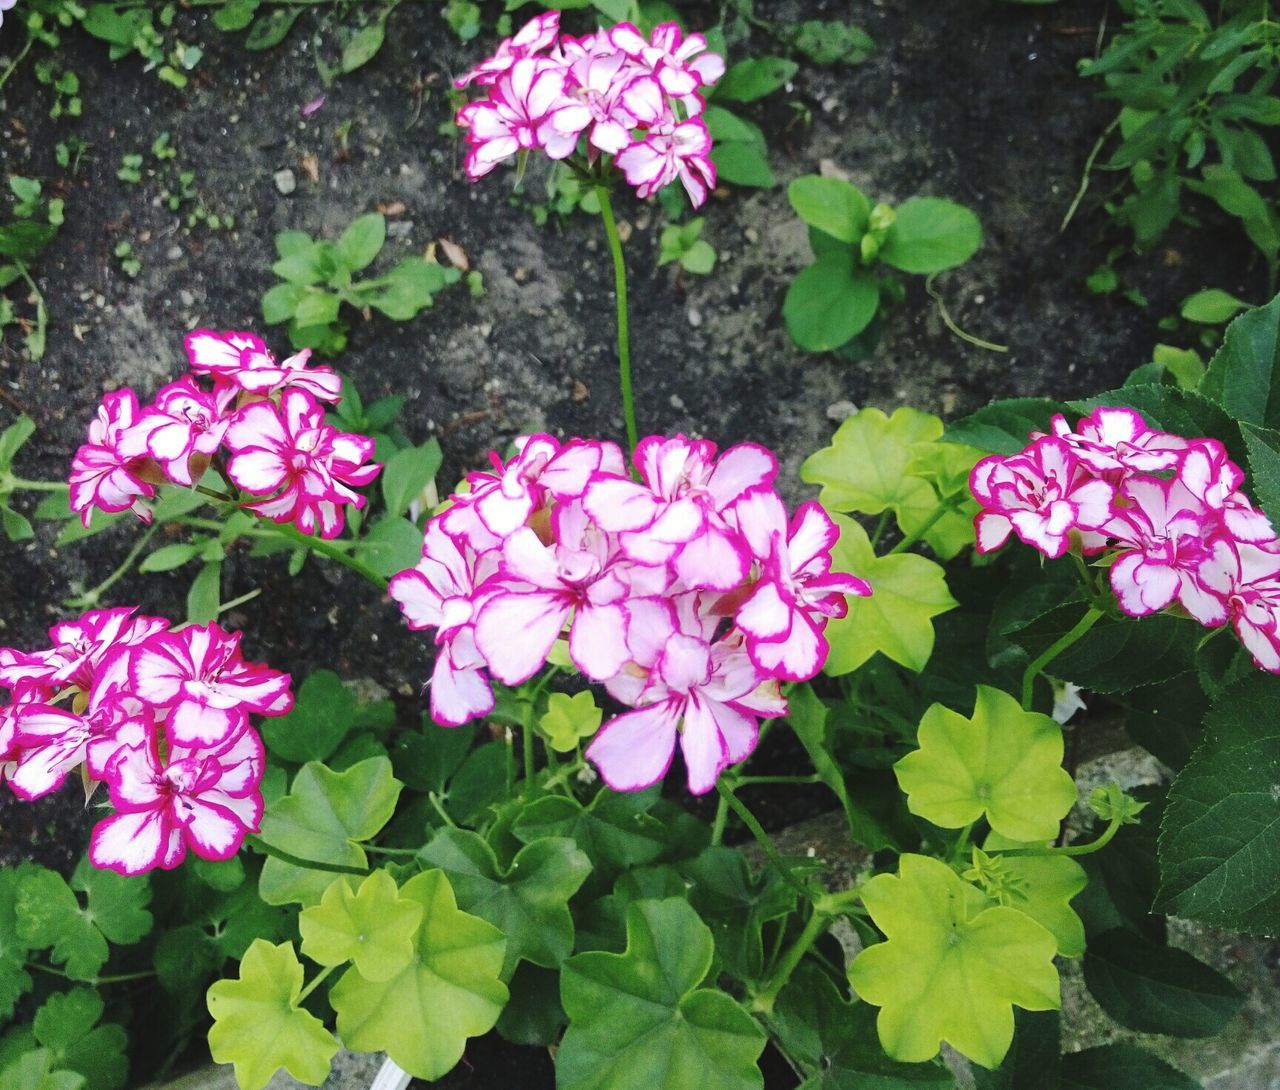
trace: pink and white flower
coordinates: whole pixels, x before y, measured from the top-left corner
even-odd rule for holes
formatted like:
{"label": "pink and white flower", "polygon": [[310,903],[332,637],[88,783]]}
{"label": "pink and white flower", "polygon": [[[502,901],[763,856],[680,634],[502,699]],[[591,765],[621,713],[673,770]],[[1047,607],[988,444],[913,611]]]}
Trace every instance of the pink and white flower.
{"label": "pink and white flower", "polygon": [[42,703],[24,704],[14,715],[15,740],[20,752],[10,778],[11,789],[22,799],[33,800],[55,791],[69,772],[86,763],[92,776],[101,779],[110,760],[125,745],[138,745],[149,739],[153,726],[150,715],[139,700],[114,695],[92,704],[81,715],[65,708]]}
{"label": "pink and white flower", "polygon": [[1020,454],[1009,457],[993,456],[978,461],[970,476],[970,490],[984,509],[975,518],[978,552],[989,552],[1003,545],[1011,533],[1054,560],[1066,552],[1071,531],[1097,531],[1110,519],[1114,486],[1094,476],[1076,457],[1068,443],[1056,437],[1044,437],[1035,440]]}
{"label": "pink and white flower", "polygon": [[264,397],[292,387],[305,391],[318,400],[333,403],[341,401],[341,377],[331,369],[323,366],[309,366],[310,349],[306,349],[278,362],[262,340],[254,334],[242,332],[219,333],[205,328],[186,334],[184,341],[191,369],[194,373],[212,375],[220,385]]}
{"label": "pink and white flower", "polygon": [[457,124],[467,130],[468,151],[464,169],[471,180],[479,179],[519,152],[541,147],[553,160],[567,157],[576,147],[577,134],[558,130],[546,123],[554,112],[570,103],[565,94],[567,71],[542,58],[525,57],[518,60],[492,86],[488,98],[465,105],[457,114]]}
{"label": "pink and white flower", "polygon": [[678,98],[691,95],[701,87],[710,86],[723,76],[725,69],[723,58],[707,51],[707,41],[703,35],[697,33],[684,36],[678,24],[671,22],[661,24],[654,28],[649,40],[645,39],[633,24],[623,22],[609,31],[610,41],[619,49],[651,70],[666,93]]}
{"label": "pink and white flower", "polygon": [[192,375],[161,388],[153,404],[144,409],[136,424],[122,437],[120,451],[130,457],[140,458],[149,455],[157,461],[171,480],[188,487],[193,484],[191,468],[192,459],[198,456],[203,460],[201,472],[220,445],[230,419],[227,412],[235,391],[225,390],[218,396],[197,387]]}
{"label": "pink and white flower", "polygon": [[1264,545],[1241,543],[1236,550],[1237,566],[1233,572],[1227,606],[1232,625],[1242,643],[1260,669],[1280,674],[1280,541],[1273,541]]}
{"label": "pink and white flower", "polygon": [[830,650],[822,633],[828,619],[848,614],[847,595],[866,596],[872,593],[869,583],[852,575],[831,572],[831,552],[840,532],[818,503],[811,501],[800,505],[790,526],[782,500],[772,490],[758,489],[748,493],[734,508],[734,515],[755,556],[763,562],[762,574],[736,614],[736,624],[746,636],[746,647],[753,662],[764,674],[794,681],[809,680],[819,672]]}
{"label": "pink and white flower", "polygon": [[1132,472],[1152,473],[1176,468],[1189,443],[1185,439],[1150,428],[1140,414],[1129,408],[1099,406],[1087,417],[1079,421],[1076,431],[1072,432],[1061,414],[1053,416],[1052,433],[1071,447],[1079,459],[1094,472],[1116,483],[1125,475]]}
{"label": "pink and white flower", "polygon": [[130,677],[136,697],[158,709],[167,709],[166,731],[171,745],[213,747],[225,744],[247,728],[249,712],[267,716],[284,715],[293,705],[290,676],[260,664],[245,662],[239,650],[241,633],[227,633],[214,622],[160,635],[148,641],[131,660]]}
{"label": "pink and white flower", "polygon": [[257,733],[248,728],[221,748],[201,749],[172,745],[167,760],[162,760],[154,741],[122,748],[107,765],[106,780],[115,814],[97,823],[91,837],[89,856],[94,866],[128,875],[142,874],[157,867],[169,870],[181,863],[188,849],[209,860],[227,860],[239,850],[247,833],[256,832],[263,813],[263,801],[259,789],[265,764],[263,747]]}
{"label": "pink and white flower", "polygon": [[84,526],[88,527],[94,510],[115,513],[131,510],[144,522],[149,523],[153,516],[149,509],[138,501],[155,496],[155,485],[144,478],[147,459],[128,453],[124,440],[140,416],[138,399],[132,389],[124,389],[106,394],[88,431],[87,442],[79,447],[74,457],[69,477],[69,504],[72,511],[80,514]]}
{"label": "pink and white flower", "polygon": [[535,17],[528,22],[511,38],[502,40],[493,56],[482,61],[454,83],[455,87],[464,88],[471,85],[486,86],[494,84],[519,60],[544,52],[555,42],[559,29],[560,12],[548,11]]}
{"label": "pink and white flower", "polygon": [[616,162],[641,199],[652,196],[678,178],[685,189],[694,208],[701,206],[716,183],[716,167],[710,156],[712,139],[704,121],[695,119],[651,130],[643,140],[633,144],[618,154]]}
{"label": "pink and white flower", "polygon": [[42,651],[28,653],[9,648],[0,649],[0,684],[16,690],[37,687],[51,695],[68,687],[100,696],[125,684],[130,651],[168,628],[168,621],[138,613],[136,607],[120,607],[111,609],[89,611],[74,621],[60,622],[48,629],[52,646]]}
{"label": "pink and white flower", "polygon": [[341,432],[324,422],[324,411],[311,395],[300,389],[286,389],[278,407],[270,401],[256,402],[241,410],[226,431],[226,443],[233,453],[227,467],[230,477],[246,492],[270,497],[244,506],[278,523],[293,522],[303,533],[318,533],[325,538],[338,537],[344,526],[343,506],[349,504],[361,509],[367,501],[353,489],[371,483],[382,467],[378,463],[365,464],[373,452],[373,441],[365,437]]}
{"label": "pink and white flower", "polygon": [[1225,448],[1215,440],[1204,439],[1190,441],[1178,472],[1178,480],[1198,501],[1221,517],[1227,530],[1235,540],[1257,544],[1274,540],[1275,534],[1267,515],[1256,509],[1240,490],[1244,481],[1244,473],[1227,455]]}

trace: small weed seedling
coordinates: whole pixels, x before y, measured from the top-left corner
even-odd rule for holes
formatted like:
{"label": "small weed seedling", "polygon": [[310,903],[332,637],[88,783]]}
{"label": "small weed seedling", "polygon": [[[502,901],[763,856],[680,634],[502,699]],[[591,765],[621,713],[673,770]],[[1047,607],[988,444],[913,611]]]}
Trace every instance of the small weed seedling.
{"label": "small weed seedling", "polygon": [[682,271],[700,275],[708,275],[713,269],[717,259],[717,253],[710,243],[700,237],[704,226],[704,218],[698,217],[683,225],[671,225],[664,228],[660,240],[659,266],[677,262]]}
{"label": "small weed seedling", "polygon": [[897,278],[880,270],[882,264],[907,273],[930,275],[964,264],[982,244],[981,226],[974,212],[953,202],[931,197],[912,198],[895,209],[882,202],[872,207],[867,197],[848,181],[811,175],[794,180],[787,191],[795,212],[809,225],[809,239],[816,261],[800,272],[788,291],[782,312],[791,336],[800,347],[811,352],[830,351],[849,344],[869,329],[885,303],[900,301],[903,287]]}
{"label": "small weed seedling", "polygon": [[381,276],[357,280],[355,275],[370,266],[382,250],[386,239],[386,221],[381,213],[370,213],[355,220],[336,242],[314,239],[302,231],[284,231],[275,238],[279,259],[271,268],[281,281],[264,295],[262,302],[264,320],[271,324],[288,322],[289,336],[295,349],[311,348],[325,354],[335,354],[345,347],[349,325],[339,314],[344,303],[367,313],[370,307],[395,320],[407,321],[432,304],[435,294],[461,278],[460,270],[418,256],[406,257]]}
{"label": "small weed seedling", "polygon": [[58,198],[43,200],[40,181],[14,175],[9,178],[9,186],[14,198],[10,221],[0,225],[0,292],[19,282],[27,289],[27,297],[35,306],[34,319],[20,318],[14,301],[0,295],[0,330],[15,323],[21,327],[29,357],[37,361],[44,355],[47,323],[47,309],[43,298],[29,269],[56,234],[63,221],[63,201]]}

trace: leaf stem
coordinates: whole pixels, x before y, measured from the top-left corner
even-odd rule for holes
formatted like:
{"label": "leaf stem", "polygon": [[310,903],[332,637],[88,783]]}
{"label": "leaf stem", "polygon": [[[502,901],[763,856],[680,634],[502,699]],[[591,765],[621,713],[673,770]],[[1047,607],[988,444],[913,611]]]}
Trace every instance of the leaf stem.
{"label": "leaf stem", "polygon": [[776,969],[764,986],[752,999],[751,1007],[753,1011],[767,1015],[771,1013],[778,996],[807,952],[827,928],[831,916],[820,912],[815,907],[798,938],[782,957]]}
{"label": "leaf stem", "polygon": [[951,333],[960,339],[979,348],[996,353],[1007,353],[1010,347],[982,339],[963,330],[953,319],[941,295],[933,286],[938,273],[932,273],[926,279],[924,285],[926,292],[934,302],[943,322]]}
{"label": "leaf stem", "polygon": [[267,855],[296,867],[340,874],[348,874],[363,877],[371,873],[368,867],[357,867],[303,858],[271,845],[259,835],[251,834],[245,837],[245,843]]}
{"label": "leaf stem", "polygon": [[376,586],[381,592],[386,592],[389,584],[387,579],[378,574],[361,562],[348,554],[345,550],[321,538],[306,534],[287,524],[273,524],[272,532],[278,533],[299,545],[322,555],[354,571]]}
{"label": "leaf stem", "polygon": [[716,787],[722,799],[747,827],[759,844],[767,858],[783,879],[809,901],[814,899],[814,893],[797,878],[780,854],[772,840],[749,809],[733,794],[733,788],[722,779],[717,779]]}
{"label": "leaf stem", "polygon": [[629,449],[634,451],[638,443],[638,430],[636,420],[629,348],[629,327],[626,268],[619,234],[607,187],[596,186],[601,210],[601,217],[605,230],[613,263],[617,314],[617,325],[616,329],[620,385]]}
{"label": "leaf stem", "polygon": [[966,490],[960,490],[940,501],[925,521],[914,531],[906,536],[890,549],[887,555],[892,555],[902,553],[916,544],[948,513],[957,507],[967,498]]}
{"label": "leaf stem", "polygon": [[152,524],[134,545],[119,566],[105,579],[95,587],[79,595],[66,600],[66,604],[78,608],[93,608],[98,604],[102,595],[118,582],[130,570],[159,528],[159,524]]}
{"label": "leaf stem", "polygon": [[1050,663],[1084,636],[1104,614],[1101,610],[1091,606],[1072,629],[1062,636],[1028,665],[1023,675],[1021,703],[1024,710],[1031,711],[1035,680]]}
{"label": "leaf stem", "polygon": [[870,537],[870,543],[873,549],[878,544],[884,533],[888,525],[891,514],[891,509],[886,508],[880,515]]}
{"label": "leaf stem", "polygon": [[7,484],[14,490],[34,491],[56,493],[69,493],[69,486],[66,482],[32,480],[10,475],[5,478]]}
{"label": "leaf stem", "polygon": [[99,977],[95,977],[90,980],[82,980],[54,967],[38,962],[26,962],[24,967],[67,980],[73,980],[95,986],[124,983],[153,978],[158,974],[153,970],[143,971]]}
{"label": "leaf stem", "polygon": [[1076,857],[1088,855],[1100,850],[1108,845],[1125,822],[1121,815],[1112,818],[1107,828],[1093,841],[1065,846],[1026,847],[1010,848],[984,848],[988,854],[997,854],[1009,856],[1059,856]]}
{"label": "leaf stem", "polygon": [[311,995],[320,984],[338,968],[338,965],[331,965],[323,968],[300,992],[295,1002],[299,1006]]}

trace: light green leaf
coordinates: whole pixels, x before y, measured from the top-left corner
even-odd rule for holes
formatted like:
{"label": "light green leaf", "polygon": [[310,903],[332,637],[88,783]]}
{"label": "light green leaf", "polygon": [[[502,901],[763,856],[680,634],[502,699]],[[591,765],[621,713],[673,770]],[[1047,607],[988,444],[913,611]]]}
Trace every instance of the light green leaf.
{"label": "light green leaf", "polygon": [[[367,857],[360,843],[373,837],[392,817],[402,785],[393,777],[390,759],[375,756],[337,774],[315,761],[304,765],[295,777],[289,795],[269,804],[262,821],[262,838],[270,844],[300,858],[360,867],[367,866]],[[258,884],[263,901],[276,905],[297,902],[307,905],[318,903],[333,878],[329,872],[299,868],[275,858],[267,858]]]}
{"label": "light green leaf", "polygon": [[340,1047],[321,1021],[298,1005],[305,975],[290,943],[275,945],[259,938],[249,947],[241,963],[239,978],[215,982],[207,992],[207,1006],[215,1022],[209,1033],[210,1052],[217,1063],[233,1063],[239,1090],[262,1090],[277,1070],[283,1068],[299,1080],[310,1085],[322,1085],[329,1073],[331,1060]]}
{"label": "light green leaf", "polygon": [[0,433],[0,471],[9,469],[17,452],[28,440],[35,430],[34,421],[29,417],[24,415]]}
{"label": "light green leaf", "polygon": [[1207,289],[1193,294],[1183,301],[1180,308],[1180,314],[1185,320],[1206,324],[1220,324],[1230,321],[1238,312],[1249,308],[1249,304],[1220,289]]}
{"label": "light green leaf", "polygon": [[82,1090],[85,1084],[84,1077],[76,1072],[54,1070],[54,1056],[49,1050],[37,1049],[23,1054],[7,1067],[0,1071],[0,1084],[7,1090]]}
{"label": "light green leaf", "polygon": [[388,514],[392,516],[399,516],[408,511],[411,503],[418,498],[439,472],[443,457],[439,441],[433,437],[421,445],[400,450],[386,463],[381,478],[381,487]]}
{"label": "light green leaf", "polygon": [[267,324],[278,324],[292,319],[301,300],[307,293],[306,287],[298,284],[284,283],[275,285],[264,294],[262,300],[262,312],[264,320]]}
{"label": "light green leaf", "polygon": [[961,265],[976,253],[982,242],[982,230],[977,216],[969,209],[949,201],[935,198],[914,198],[897,207],[894,221],[889,229],[879,256],[885,263],[908,273],[930,274]]}
{"label": "light green leaf", "polygon": [[350,271],[359,271],[371,264],[383,247],[386,237],[386,219],[381,213],[373,212],[359,217],[348,226],[337,242],[337,255]]}
{"label": "light green leaf", "polygon": [[430,306],[436,293],[461,278],[457,268],[443,266],[420,257],[405,258],[384,277],[364,282],[357,286],[360,295],[368,304],[394,320],[407,320],[413,317],[422,309]]}
{"label": "light green leaf", "polygon": [[[1058,953],[1065,957],[1080,957],[1085,951],[1085,934],[1083,922],[1069,903],[1086,888],[1088,881],[1084,868],[1069,856],[997,855],[998,861],[1008,879],[1013,892],[1001,902],[1030,916],[1053,934],[1058,944]],[[1027,843],[1010,839],[991,831],[985,839],[984,847],[989,853],[999,848],[1044,847],[1046,842]]]}
{"label": "light green leaf", "polygon": [[186,543],[177,543],[160,547],[145,557],[138,567],[139,572],[147,573],[171,571],[185,564],[196,557],[201,551],[205,543],[202,539],[198,542]]}
{"label": "light green leaf", "polygon": [[843,179],[806,175],[792,181],[788,187],[788,198],[797,215],[809,225],[838,240],[848,243],[856,243],[866,231],[871,205],[862,191]]}
{"label": "light green leaf", "polygon": [[794,76],[799,66],[793,61],[780,57],[767,56],[740,61],[730,67],[714,88],[713,95],[717,100],[747,102],[758,100],[781,87]]}
{"label": "light green leaf", "polygon": [[416,524],[403,517],[382,517],[371,524],[356,550],[357,558],[376,573],[388,578],[406,569],[411,568],[421,559],[423,532]]}
{"label": "light green leaf", "polygon": [[956,876],[943,862],[922,855],[901,855],[899,875],[879,874],[863,886],[863,903],[888,941],[864,949],[850,966],[849,977],[858,996],[881,1008],[876,1027],[887,1054],[903,1062],[922,1062],[935,1056],[944,1040],[972,1061],[992,1069],[1000,1063],[1013,1040],[1013,1005],[1030,1010],[1056,1009],[1060,1004],[1058,976],[1053,961],[1057,943],[1047,930],[1026,915],[1004,906],[987,907],[982,893]]}
{"label": "light green leaf", "polygon": [[507,870],[501,869],[492,848],[478,833],[450,827],[439,832],[415,857],[428,866],[440,868],[447,876],[455,892],[460,907],[496,925],[506,937],[507,943],[502,976],[508,979],[520,958],[547,968],[557,968],[573,950],[574,924],[567,904],[591,871],[591,861],[570,839],[559,837],[538,840],[523,847]]}
{"label": "light green leaf", "polygon": [[1086,984],[1099,1005],[1122,1026],[1142,1032],[1194,1038],[1214,1036],[1223,1030],[1240,1008],[1246,998],[1228,979],[1187,952],[1151,942],[1123,927],[1098,934],[1090,940],[1083,967]]}
{"label": "light green leaf", "polygon": [[820,352],[835,349],[851,340],[870,323],[879,308],[880,292],[875,278],[844,260],[836,258],[821,258],[813,264],[802,270],[789,287],[783,306],[783,314],[789,332],[796,344],[807,351]]}
{"label": "light green leaf", "polygon": [[712,1075],[716,1090],[756,1090],[764,1085],[757,1061],[766,1039],[752,1018],[730,996],[713,988],[699,988],[712,964],[713,937],[691,906],[682,899],[632,902],[627,911],[627,947],[624,953],[587,952],[568,959],[561,973],[561,999],[570,1021],[557,1054],[557,1085],[560,1090],[705,1090]]}
{"label": "light green leaf", "polygon": [[299,916],[299,928],[302,939],[302,953],[320,965],[335,966],[351,960],[360,975],[369,981],[384,982],[399,974],[414,958],[414,938],[422,921],[422,907],[419,902],[400,897],[395,879],[385,870],[379,869],[369,875],[353,893],[351,881],[344,877],[336,878],[325,892],[319,905],[305,909]]}
{"label": "light green leaf", "polygon": [[369,982],[355,969],[348,969],[329,994],[338,1016],[337,1028],[346,1046],[361,1051],[385,1051],[402,1069],[419,1078],[433,1081],[451,1070],[463,1053],[467,1038],[483,1034],[493,1027],[509,995],[499,976],[506,946],[501,932],[487,922],[458,909],[448,880],[441,871],[431,870],[412,878],[400,891],[401,898],[421,904],[424,914],[416,938],[416,956],[406,968],[387,982]]}
{"label": "light green leaf", "polygon": [[1280,931],[1280,799],[1275,787],[1280,781],[1280,680],[1258,672],[1226,688],[1214,703],[1205,721],[1205,739],[1171,787],[1158,846],[1162,883],[1156,902],[1156,910],[1250,933],[1273,935]]}
{"label": "light green leaf", "polygon": [[52,994],[35,1015],[33,1027],[37,1041],[52,1052],[56,1066],[76,1072],[85,1077],[85,1090],[117,1090],[125,1084],[128,1064],[125,1054],[128,1042],[124,1030],[116,1024],[97,1025],[104,1011],[104,1002],[97,992],[88,988],[78,987],[66,992]]}
{"label": "light green leaf", "polygon": [[324,761],[330,757],[356,723],[356,699],[337,674],[329,670],[320,670],[309,675],[298,689],[294,707],[285,715],[265,720],[262,727],[263,738],[271,752],[284,760],[297,762]]}
{"label": "light green leaf", "polygon": [[344,47],[341,64],[343,73],[349,73],[368,63],[380,50],[385,40],[386,22],[384,18],[371,23],[358,31]]}
{"label": "light green leaf", "polygon": [[1057,836],[1060,822],[1078,799],[1073,778],[1062,768],[1063,740],[1061,727],[1047,715],[1024,711],[1013,697],[995,688],[979,685],[972,720],[938,703],[927,710],[919,726],[919,748],[893,765],[900,785],[907,794],[910,812],[945,828],[961,828],[985,816],[995,832],[1018,841],[1047,841]]}
{"label": "light green leaf", "polygon": [[596,703],[591,690],[584,690],[572,696],[560,693],[552,693],[548,699],[548,710],[540,717],[539,728],[549,742],[552,748],[558,752],[570,752],[576,749],[579,742],[594,735],[602,721],[603,713]]}
{"label": "light green leaf", "polygon": [[822,485],[819,501],[830,511],[856,511],[874,515],[905,500],[918,488],[920,479],[908,475],[908,467],[916,458],[920,446],[938,439],[943,434],[943,424],[938,417],[907,407],[899,407],[890,418],[880,408],[863,408],[842,422],[828,446],[809,456],[801,466],[801,477],[805,482]]}
{"label": "light green leaf", "polygon": [[848,599],[848,614],[829,623],[825,633],[831,649],[824,670],[833,677],[854,671],[877,652],[918,673],[928,662],[934,643],[933,617],[958,605],[948,590],[942,566],[924,557],[907,553],[876,557],[865,530],[853,520],[840,515],[832,515],[841,535],[833,551],[833,570],[852,573],[872,584],[872,596]]}
{"label": "light green leaf", "polygon": [[300,298],[294,312],[294,319],[299,327],[303,329],[314,326],[327,326],[337,321],[341,300],[337,294],[318,290],[310,290]]}

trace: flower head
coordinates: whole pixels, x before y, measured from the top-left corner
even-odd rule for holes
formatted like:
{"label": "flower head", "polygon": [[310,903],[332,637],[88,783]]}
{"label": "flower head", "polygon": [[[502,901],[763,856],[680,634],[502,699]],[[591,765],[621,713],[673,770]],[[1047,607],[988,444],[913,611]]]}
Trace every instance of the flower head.
{"label": "flower head", "polygon": [[151,512],[138,501],[155,495],[155,484],[145,479],[147,459],[126,441],[140,414],[138,400],[133,390],[127,388],[106,394],[88,430],[87,442],[79,447],[74,457],[69,478],[71,510],[80,514],[83,524],[88,528],[94,509],[113,514],[132,509],[145,523],[152,520]]}

